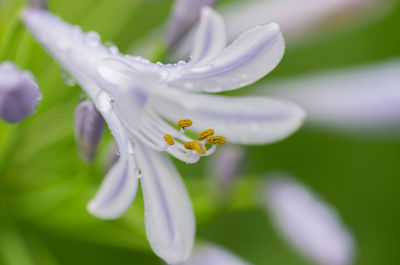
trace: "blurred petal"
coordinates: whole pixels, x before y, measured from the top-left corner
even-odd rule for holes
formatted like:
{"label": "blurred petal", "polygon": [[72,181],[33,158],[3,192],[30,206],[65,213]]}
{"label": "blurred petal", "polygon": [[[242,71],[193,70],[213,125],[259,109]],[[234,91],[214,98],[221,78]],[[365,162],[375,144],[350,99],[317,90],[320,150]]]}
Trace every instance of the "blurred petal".
{"label": "blurred petal", "polygon": [[41,96],[38,85],[30,72],[20,70],[12,62],[4,62],[0,64],[0,118],[10,123],[17,123],[22,121],[32,115],[34,112]]}
{"label": "blurred petal", "polygon": [[184,93],[177,90],[169,89],[165,88],[156,96],[151,99],[149,104],[160,114],[171,120],[178,120],[183,118],[181,117],[190,118],[194,122],[190,129],[200,132],[208,128],[213,128],[216,134],[225,136],[228,142],[234,143],[251,144],[262,144],[277,141],[286,137],[298,129],[302,122],[305,114],[303,110],[297,106],[288,102],[259,97],[242,97],[238,98],[212,95]]}
{"label": "blurred petal", "polygon": [[279,231],[299,252],[320,265],[346,265],[351,264],[354,256],[355,246],[354,239],[342,222],[334,209],[300,184],[286,177],[277,176],[268,180],[265,192],[265,203],[273,218],[276,226]]}
{"label": "blurred petal", "polygon": [[245,32],[236,39],[232,44],[227,47],[215,58],[205,65],[194,66],[182,75],[180,79],[170,83],[175,87],[182,87],[186,89],[207,92],[218,92],[236,89],[252,83],[263,77],[275,68],[280,61],[283,55],[285,46],[283,37],[277,24],[271,22],[271,24],[259,26]]}
{"label": "blurred petal", "polygon": [[202,7],[207,6],[213,5],[216,0],[176,0],[174,4],[171,16],[168,23],[167,30],[166,40],[169,47],[175,44],[198,20]]}
{"label": "blurred petal", "polygon": [[199,64],[205,63],[216,57],[225,47],[227,42],[226,37],[226,30],[224,21],[222,17],[217,13],[210,8],[204,7],[202,10],[200,24],[196,34],[195,39],[191,63],[201,65]]}
{"label": "blurred petal", "polygon": [[205,244],[207,245],[202,245],[195,247],[192,254],[189,259],[185,262],[180,265],[250,265],[246,262],[240,258],[227,250],[219,246],[212,244]]}
{"label": "blurred petal", "polygon": [[140,165],[142,175],[141,180],[145,206],[145,222],[147,237],[154,252],[160,257],[170,264],[175,264],[185,261],[189,256],[191,252],[194,240],[195,228],[195,220],[191,202],[183,182],[172,163],[165,154],[154,151],[138,143],[137,148],[137,158]]}
{"label": "blurred petal", "polygon": [[319,124],[330,127],[337,127],[347,129],[385,129],[400,125],[400,60],[396,60],[352,69],[321,73],[293,79],[277,81],[263,86],[263,90],[257,90],[259,95],[271,94],[277,96],[290,100],[305,108],[308,118],[312,123]]}
{"label": "blurred petal", "polygon": [[377,13],[377,4],[387,5],[388,1],[368,0],[273,0],[266,1],[264,0],[256,0],[254,1],[246,1],[246,5],[240,2],[228,5],[220,11],[227,21],[229,39],[233,39],[239,33],[255,25],[275,22],[280,25],[285,36],[289,38],[294,37],[302,37],[306,31],[312,30],[323,22],[341,14],[350,14],[354,17],[355,13],[368,10]]}

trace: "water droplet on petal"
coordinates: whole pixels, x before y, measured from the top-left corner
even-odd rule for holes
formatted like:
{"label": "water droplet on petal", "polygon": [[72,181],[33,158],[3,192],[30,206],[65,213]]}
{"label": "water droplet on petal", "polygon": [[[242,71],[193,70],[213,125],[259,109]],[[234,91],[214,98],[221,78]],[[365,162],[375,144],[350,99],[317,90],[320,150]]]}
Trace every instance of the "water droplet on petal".
{"label": "water droplet on petal", "polygon": [[103,91],[102,92],[101,91],[97,97],[97,102],[98,102],[97,106],[100,112],[107,112],[111,110],[112,108],[111,102],[111,98],[109,94],[107,92]]}
{"label": "water droplet on petal", "polygon": [[101,39],[100,38],[99,34],[96,32],[88,32],[86,35],[86,41],[89,46],[95,47],[99,45]]}

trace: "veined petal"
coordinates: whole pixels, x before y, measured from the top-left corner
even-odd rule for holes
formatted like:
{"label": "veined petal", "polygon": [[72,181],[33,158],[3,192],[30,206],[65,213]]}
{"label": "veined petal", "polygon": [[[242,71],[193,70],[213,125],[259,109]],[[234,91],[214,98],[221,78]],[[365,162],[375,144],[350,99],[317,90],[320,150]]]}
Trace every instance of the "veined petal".
{"label": "veined petal", "polygon": [[262,144],[280,140],[288,136],[299,128],[305,115],[304,111],[299,107],[288,102],[259,97],[242,97],[238,98],[212,95],[189,93],[179,91],[175,89],[170,89],[166,88],[159,91],[159,93],[150,100],[149,105],[162,115],[171,120],[178,120],[183,118],[181,117],[190,118],[194,122],[190,129],[200,132],[208,128],[213,128],[217,135],[222,135],[226,137],[228,142],[234,143],[251,144]]}
{"label": "veined petal", "polygon": [[194,249],[192,254],[189,259],[185,262],[180,265],[250,265],[240,258],[229,251],[221,247],[214,244],[208,244],[210,243],[198,246],[197,245]]}
{"label": "veined petal", "polygon": [[141,181],[145,206],[145,222],[147,237],[154,252],[168,263],[173,264],[179,263],[185,261],[189,256],[191,252],[194,240],[195,228],[195,220],[191,202],[183,182],[181,178],[171,162],[166,155],[149,149],[141,144],[137,144],[137,158],[141,168]]}
{"label": "veined petal", "polygon": [[257,26],[245,32],[235,40],[232,44],[227,47],[216,57],[207,64],[191,67],[178,79],[171,82],[171,86],[184,88],[188,90],[211,92],[218,92],[236,89],[252,83],[263,77],[275,68],[280,61],[283,55],[285,46],[283,37],[277,24],[271,23],[272,24]]}
{"label": "veined petal", "polygon": [[262,96],[267,94],[277,96],[288,99],[304,107],[308,114],[307,118],[311,123],[331,127],[342,129],[377,130],[382,130],[395,127],[400,125],[400,59],[351,69],[328,72],[318,73],[298,78],[278,81],[260,86],[260,90],[255,93]]}
{"label": "veined petal", "polygon": [[225,47],[227,42],[226,35],[226,30],[224,21],[222,17],[217,13],[207,6],[202,9],[200,23],[195,37],[193,50],[191,64],[195,64],[200,65],[206,63],[218,55]]}
{"label": "veined petal", "polygon": [[137,172],[138,170],[135,161],[133,144],[129,138],[121,122],[108,99],[105,98],[96,100],[96,105],[106,121],[112,133],[117,144],[120,155],[118,162],[112,167],[106,176],[99,190],[94,198],[89,203],[87,208],[90,213],[100,218],[109,219],[119,218],[130,206],[136,195],[138,184]]}
{"label": "veined petal", "polygon": [[277,176],[266,183],[265,197],[264,201],[274,220],[276,226],[283,236],[301,253],[318,264],[325,265],[346,265],[351,264],[354,255],[355,243],[352,236],[342,222],[334,209],[300,184],[287,177]]}

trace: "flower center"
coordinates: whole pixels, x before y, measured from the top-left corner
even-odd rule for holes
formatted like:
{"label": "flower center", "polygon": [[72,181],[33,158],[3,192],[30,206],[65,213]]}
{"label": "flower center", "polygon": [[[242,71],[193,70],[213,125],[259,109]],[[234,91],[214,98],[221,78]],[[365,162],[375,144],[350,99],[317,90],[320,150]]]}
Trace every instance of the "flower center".
{"label": "flower center", "polygon": [[[208,156],[212,154],[216,150],[216,146],[225,144],[226,140],[224,136],[214,136],[214,129],[208,129],[203,131],[198,134],[198,140],[187,141],[191,138],[185,137],[185,128],[189,127],[194,123],[189,119],[178,120],[177,124],[181,129],[179,133],[175,138],[170,134],[165,134],[163,138],[166,143],[165,150],[173,154],[180,146],[176,146],[177,142],[181,145],[183,144],[187,159],[184,159],[186,162],[191,163],[197,162],[201,156]],[[208,144],[209,148],[206,148]]]}

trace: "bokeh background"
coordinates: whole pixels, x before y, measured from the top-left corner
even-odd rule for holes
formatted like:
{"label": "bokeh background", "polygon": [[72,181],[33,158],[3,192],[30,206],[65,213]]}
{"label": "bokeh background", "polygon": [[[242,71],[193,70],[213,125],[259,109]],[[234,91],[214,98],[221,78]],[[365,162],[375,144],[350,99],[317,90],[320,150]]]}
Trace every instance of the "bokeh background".
{"label": "bokeh background", "polygon": [[[75,84],[31,37],[19,20],[19,10],[26,4],[20,0],[0,0],[0,61],[11,60],[34,73],[41,88],[43,96],[35,115],[18,125],[9,125],[0,121],[0,265],[67,265],[94,264],[98,265],[161,264],[160,260],[152,253],[145,236],[143,220],[143,202],[140,193],[129,211],[120,219],[113,221],[98,220],[86,212],[86,203],[94,194],[105,172],[112,138],[107,132],[101,144],[95,163],[89,166],[78,159],[73,128],[73,110],[82,97],[81,89]],[[246,156],[241,173],[230,197],[223,202],[217,200],[210,186],[210,162],[213,158],[204,159],[196,165],[176,164],[183,177],[195,208],[198,238],[220,244],[253,264],[303,265],[310,264],[282,240],[273,228],[270,219],[259,202],[256,190],[261,180],[271,172],[282,171],[295,176],[336,208],[356,239],[357,249],[355,265],[400,264],[400,212],[399,208],[400,196],[400,131],[385,135],[348,134],[306,125],[288,139],[272,145],[246,147]],[[297,42],[289,42],[284,58],[276,69],[262,81],[267,90],[269,81],[311,73],[315,71],[346,68],[384,60],[400,56],[400,0],[382,2],[388,10],[378,15],[372,11],[356,22],[339,16],[332,17],[310,35]],[[81,25],[85,31],[92,30],[99,32],[104,42],[115,44],[125,53],[131,52],[136,43],[165,23],[173,2],[168,0],[50,0],[49,9],[70,23]],[[217,8],[232,1],[220,1]]]}

